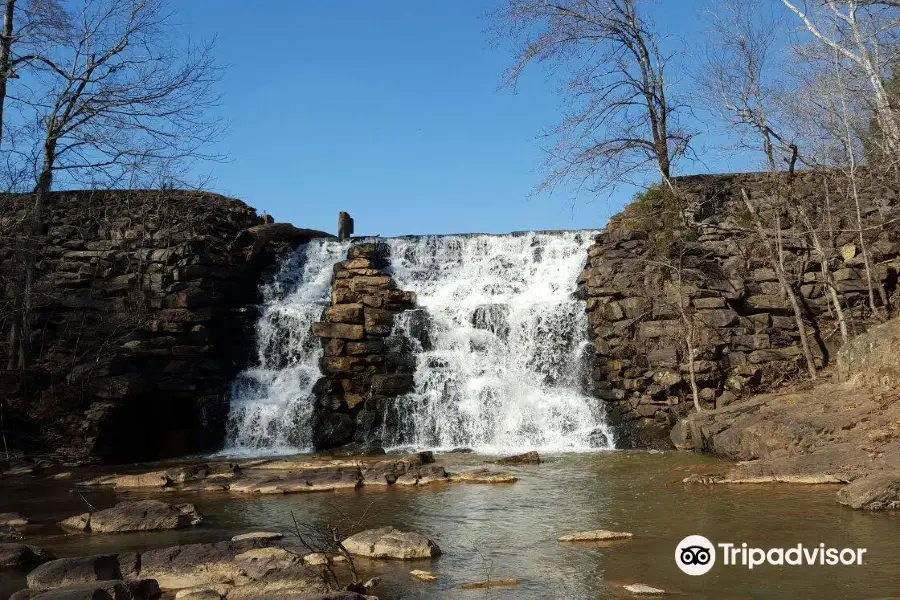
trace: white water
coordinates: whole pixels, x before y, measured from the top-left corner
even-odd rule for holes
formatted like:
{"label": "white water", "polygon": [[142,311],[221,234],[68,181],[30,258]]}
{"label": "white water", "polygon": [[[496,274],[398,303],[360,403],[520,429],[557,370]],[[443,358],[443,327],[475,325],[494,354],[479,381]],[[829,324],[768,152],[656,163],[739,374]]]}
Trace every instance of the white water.
{"label": "white water", "polygon": [[394,414],[388,415],[383,435],[386,445],[441,449],[467,447],[486,454],[536,449],[548,452],[579,451],[613,447],[613,436],[603,417],[601,402],[583,392],[591,350],[584,302],[573,297],[593,234],[589,232],[534,232],[514,235],[426,236],[388,239],[393,276],[399,288],[416,292],[419,309],[400,316],[393,335],[409,337],[416,352],[415,392],[396,400]]}
{"label": "white water", "polygon": [[[613,434],[603,419],[602,402],[583,393],[592,352],[584,302],[575,297],[577,280],[585,261],[593,232],[536,232],[510,235],[428,236],[387,239],[393,276],[400,289],[416,292],[418,308],[399,315],[392,336],[416,352],[415,391],[394,401],[387,413],[382,438],[386,446],[443,449],[466,447],[486,454],[537,449],[549,453],[613,448]],[[284,263],[275,282],[264,289],[265,306],[257,326],[257,366],[242,373],[233,386],[225,454],[244,455],[291,453],[311,449],[312,386],[319,377],[320,342],[310,331],[328,304],[333,265],[346,257],[347,243],[313,241]]]}
{"label": "white water", "polygon": [[263,289],[264,308],[257,324],[257,366],[244,371],[236,380],[232,389],[225,453],[231,455],[294,453],[312,448],[311,420],[313,407],[312,388],[319,376],[319,362],[322,352],[320,340],[311,334],[311,324],[320,320],[324,309],[329,304],[333,266],[346,257],[348,242],[312,240],[283,263],[274,281]]}

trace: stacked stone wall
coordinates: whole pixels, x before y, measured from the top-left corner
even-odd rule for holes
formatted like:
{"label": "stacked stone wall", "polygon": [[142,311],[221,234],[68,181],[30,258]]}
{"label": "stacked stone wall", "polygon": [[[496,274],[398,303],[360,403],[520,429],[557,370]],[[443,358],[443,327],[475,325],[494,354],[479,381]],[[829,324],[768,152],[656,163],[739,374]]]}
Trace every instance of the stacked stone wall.
{"label": "stacked stone wall", "polygon": [[[769,224],[778,210],[776,194],[784,194],[783,182],[762,174],[729,175],[678,178],[675,185],[688,199],[691,234],[687,240],[661,252],[651,233],[631,228],[625,213],[614,218],[588,251],[588,260],[582,278],[596,356],[593,378],[594,394],[608,403],[612,417],[621,426],[626,444],[647,445],[660,438],[681,414],[693,409],[687,339],[693,339],[695,379],[703,408],[721,407],[748,393],[773,389],[805,372],[799,334],[793,313],[743,203],[739,190],[746,190]],[[877,321],[869,308],[868,291],[854,207],[839,179],[822,180],[821,175],[801,173],[793,185],[793,200],[808,206],[828,206],[831,211],[818,214],[823,239],[830,249],[828,264],[852,337]],[[827,295],[821,265],[804,230],[785,213],[779,219],[782,231],[766,231],[773,243],[779,239],[791,285],[799,299],[818,368],[830,363],[841,342],[835,312]],[[879,180],[863,179],[859,188],[865,223],[864,234],[879,312],[896,312],[898,306],[897,273],[900,268],[900,208],[895,187]]]}

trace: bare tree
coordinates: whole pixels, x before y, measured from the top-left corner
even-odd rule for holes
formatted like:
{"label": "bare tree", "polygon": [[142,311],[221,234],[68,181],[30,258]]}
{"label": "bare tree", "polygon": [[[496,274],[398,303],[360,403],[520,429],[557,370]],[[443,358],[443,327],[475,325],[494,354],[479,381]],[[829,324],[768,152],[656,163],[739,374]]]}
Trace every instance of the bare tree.
{"label": "bare tree", "polygon": [[785,86],[778,76],[782,71],[774,67],[781,33],[780,20],[754,0],[724,0],[715,3],[710,11],[711,23],[707,46],[697,79],[714,110],[721,115],[731,128],[748,133],[756,140],[749,147],[763,151],[769,172],[782,171],[782,156],[789,171],[793,170],[797,157],[795,144],[786,135],[778,133],[781,128],[773,125],[773,116],[777,111],[776,90]]}
{"label": "bare tree", "polygon": [[[117,187],[137,173],[153,174],[204,156],[203,148],[217,137],[221,124],[207,112],[218,100],[211,87],[218,77],[211,55],[212,46],[179,48],[169,37],[173,24],[164,0],[85,0],[79,13],[70,16],[70,27],[58,32],[53,44],[45,51],[29,57],[33,64],[41,66],[34,76],[41,83],[30,97],[21,99],[42,133],[35,145],[36,172],[33,201],[28,213],[26,235],[34,240],[42,233],[44,207],[56,176],[61,173],[70,181]],[[33,251],[25,255],[19,339],[19,365],[24,368],[30,342],[30,321],[36,257]]]}
{"label": "bare tree", "polygon": [[807,369],[811,379],[817,379],[816,366],[801,309],[795,293],[786,273],[780,241],[781,235],[780,220],[777,225],[776,235],[776,244],[772,241],[764,225],[758,210],[751,200],[746,190],[741,188],[740,193],[745,206],[752,218],[758,236],[764,247],[770,267],[775,273],[782,290],[786,295],[793,313],[800,337],[802,350],[807,364]]}
{"label": "bare tree", "polygon": [[782,0],[783,4],[802,21],[805,28],[817,41],[851,63],[865,76],[877,122],[883,134],[886,154],[896,155],[900,150],[900,118],[891,103],[884,82],[887,69],[891,64],[891,58],[884,50],[883,38],[895,36],[899,23],[895,2],[849,0],[818,0],[814,2],[804,1],[802,5],[795,0]]}
{"label": "bare tree", "polygon": [[660,50],[658,35],[649,20],[638,9],[639,0],[509,0],[495,14],[496,32],[501,39],[512,39],[518,46],[513,64],[503,82],[514,90],[526,68],[533,63],[548,63],[561,77],[568,108],[564,120],[546,135],[553,141],[547,149],[549,174],[541,189],[568,181],[595,191],[654,168],[665,181],[669,180],[675,162],[687,153],[692,135],[678,125],[678,115],[684,107],[672,99],[668,71],[669,57]]}

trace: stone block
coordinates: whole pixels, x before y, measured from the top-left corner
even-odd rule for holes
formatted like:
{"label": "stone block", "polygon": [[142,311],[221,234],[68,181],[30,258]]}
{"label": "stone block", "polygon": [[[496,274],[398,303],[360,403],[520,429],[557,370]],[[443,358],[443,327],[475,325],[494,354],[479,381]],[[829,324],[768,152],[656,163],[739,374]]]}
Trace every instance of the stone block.
{"label": "stone block", "polygon": [[312,328],[313,334],[321,338],[333,338],[351,340],[359,340],[364,338],[365,332],[363,325],[353,324],[331,323],[313,323]]}
{"label": "stone block", "polygon": [[351,303],[347,304],[340,304],[329,307],[326,312],[326,321],[333,323],[362,324],[364,323],[363,305],[359,303]]}

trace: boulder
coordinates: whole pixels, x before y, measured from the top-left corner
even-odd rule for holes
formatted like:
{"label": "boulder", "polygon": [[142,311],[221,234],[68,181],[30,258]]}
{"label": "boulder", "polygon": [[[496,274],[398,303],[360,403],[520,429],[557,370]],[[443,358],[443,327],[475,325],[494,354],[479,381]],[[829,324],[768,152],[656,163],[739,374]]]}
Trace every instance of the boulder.
{"label": "boulder", "polygon": [[8,513],[0,513],[0,526],[20,527],[29,524],[29,520],[25,517],[18,513],[12,512]]}
{"label": "boulder", "polygon": [[367,530],[346,538],[342,543],[348,552],[354,555],[373,558],[398,559],[418,559],[435,557],[441,554],[440,548],[431,540],[419,534],[410,532],[403,532],[392,527],[385,527],[377,529]]}
{"label": "boulder", "polygon": [[[72,517],[62,522],[61,526],[67,529],[105,533],[166,530],[180,529],[200,524],[204,520],[193,504],[170,505],[156,500],[143,500],[139,501],[120,503],[111,508],[89,514],[85,520],[85,514]],[[83,523],[86,529],[79,529]]]}
{"label": "boulder", "polygon": [[612,541],[631,539],[634,534],[627,532],[617,532],[605,530],[591,530],[563,536],[559,537],[557,541],[564,542],[589,542]]}
{"label": "boulder", "polygon": [[891,473],[876,474],[861,478],[840,489],[837,494],[838,503],[860,510],[892,510],[900,508],[900,471]]}
{"label": "boulder", "polygon": [[48,590],[22,590],[11,597],[17,600],[156,600],[162,596],[158,585],[154,580],[145,579],[138,581],[106,580],[79,584]]}
{"label": "boulder", "polygon": [[35,566],[52,559],[54,557],[45,550],[18,543],[0,543],[0,569],[7,568],[21,569]]}
{"label": "boulder", "polygon": [[27,574],[27,583],[30,590],[43,590],[68,587],[101,581],[118,580],[132,580],[137,578],[141,563],[137,553],[122,553],[57,559],[44,563]]}
{"label": "boulder", "polygon": [[255,542],[221,542],[208,544],[190,544],[148,551],[141,554],[141,576],[156,579],[164,590],[174,590],[219,584],[242,585],[250,582],[251,578],[246,575],[245,566],[235,561],[236,556],[255,547]]}
{"label": "boulder", "polygon": [[531,451],[525,453],[502,458],[496,461],[496,464],[503,465],[540,464],[541,460],[537,451]]}

